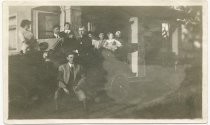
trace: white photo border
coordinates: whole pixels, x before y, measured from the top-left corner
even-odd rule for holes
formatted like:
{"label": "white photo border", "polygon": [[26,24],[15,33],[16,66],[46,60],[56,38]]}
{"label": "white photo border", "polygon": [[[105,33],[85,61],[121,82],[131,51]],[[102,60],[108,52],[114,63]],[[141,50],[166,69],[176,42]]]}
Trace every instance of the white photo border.
{"label": "white photo border", "polygon": [[4,101],[3,105],[4,109],[4,122],[7,124],[47,124],[70,123],[207,123],[207,113],[208,113],[207,109],[208,103],[207,105],[208,87],[207,85],[208,81],[208,68],[207,70],[208,64],[208,41],[207,26],[208,20],[207,22],[208,17],[207,10],[207,1],[203,0],[175,0],[177,1],[162,0],[117,0],[113,2],[113,0],[56,0],[37,0],[29,1],[25,0],[20,0],[12,1],[8,0],[3,2],[3,41],[8,41],[9,35],[8,28],[9,6],[33,6],[37,5],[44,6],[62,5],[83,6],[112,6],[169,6],[173,5],[180,6],[178,5],[195,6],[202,6],[203,12],[203,18],[202,22],[203,26],[202,25],[203,34],[202,65],[202,72],[203,70],[202,79],[202,119],[26,119],[20,119],[22,120],[16,119],[8,119],[8,62],[8,42],[3,42],[3,62],[2,60],[3,65],[2,70],[3,68],[3,91]]}

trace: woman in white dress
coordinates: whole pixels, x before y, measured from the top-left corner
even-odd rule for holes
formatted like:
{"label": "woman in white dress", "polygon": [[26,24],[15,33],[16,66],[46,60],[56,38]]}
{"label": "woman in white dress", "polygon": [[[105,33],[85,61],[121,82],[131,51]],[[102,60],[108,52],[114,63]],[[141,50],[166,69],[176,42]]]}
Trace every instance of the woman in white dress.
{"label": "woman in white dress", "polygon": [[130,69],[128,65],[121,61],[116,57],[117,51],[119,49],[123,46],[122,45],[118,40],[114,39],[114,37],[113,33],[108,33],[108,38],[105,42],[103,46],[105,48],[102,51],[102,55],[104,60],[103,62],[103,66],[104,68],[107,72],[107,76],[109,80],[108,81],[112,79],[112,77],[116,75],[116,74],[123,73],[128,73],[128,74],[130,73]]}
{"label": "woman in white dress", "polygon": [[92,44],[94,47],[94,48],[98,50],[103,47],[104,43],[105,43],[104,34],[105,33],[99,33],[99,37],[98,35],[99,39],[97,40],[92,40]]}
{"label": "woman in white dress", "polygon": [[116,101],[119,102],[128,97],[127,95],[128,95],[129,90],[128,77],[132,75],[132,72],[129,65],[118,59],[118,53],[120,52],[119,50],[123,47],[122,44],[122,43],[115,39],[113,33],[108,33],[108,38],[105,42],[103,48],[104,46],[104,48],[101,53],[103,58],[102,66],[105,71],[106,71],[106,76],[105,74],[106,81],[105,86],[107,95]]}
{"label": "woman in white dress", "polygon": [[108,38],[105,42],[103,47],[112,51],[114,51],[123,45],[118,41],[119,40],[114,39],[114,37],[113,33],[109,33],[107,34]]}

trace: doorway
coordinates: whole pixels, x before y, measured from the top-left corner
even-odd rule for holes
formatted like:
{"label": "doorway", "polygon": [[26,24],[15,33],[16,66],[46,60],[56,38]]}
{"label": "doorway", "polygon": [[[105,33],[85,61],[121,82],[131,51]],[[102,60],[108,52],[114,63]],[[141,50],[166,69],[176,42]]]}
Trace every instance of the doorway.
{"label": "doorway", "polygon": [[125,12],[122,12],[119,7],[102,6],[98,7],[94,6],[93,7],[87,6],[89,7],[81,7],[82,13],[82,25],[84,25],[88,31],[90,31],[94,32],[96,36],[100,33],[102,32],[105,34],[110,33],[108,32],[114,33],[119,30],[120,31],[122,32],[122,38],[125,42],[127,41],[128,43],[129,27],[129,15],[123,14],[123,15],[121,14]]}
{"label": "doorway", "polygon": [[[110,32],[114,33],[114,35],[116,31],[121,31],[122,35],[122,40],[126,43],[133,43],[138,44],[139,40],[139,33],[141,32],[138,32],[139,27],[138,22],[138,17],[135,17],[123,9],[123,7],[114,7],[102,6],[100,7],[81,7],[82,13],[82,22],[83,26],[85,26],[88,31],[92,31],[94,33],[93,35],[97,37],[99,33],[103,33],[106,34]],[[139,76],[139,56],[138,51],[137,51],[130,53],[127,55],[128,61],[127,63],[133,73],[134,74],[130,77],[135,77]]]}

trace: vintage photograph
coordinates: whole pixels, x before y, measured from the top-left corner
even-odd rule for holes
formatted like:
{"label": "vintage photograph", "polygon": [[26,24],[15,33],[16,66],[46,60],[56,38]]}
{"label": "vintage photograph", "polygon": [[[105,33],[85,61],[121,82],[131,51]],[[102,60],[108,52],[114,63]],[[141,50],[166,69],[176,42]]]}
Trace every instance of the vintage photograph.
{"label": "vintage photograph", "polygon": [[198,5],[180,6],[175,5],[161,6],[92,6],[77,6],[69,4],[70,5],[38,5],[8,6],[7,24],[8,38],[8,91],[7,95],[8,115],[8,120],[65,119],[161,119],[203,119],[203,69],[203,48],[204,44],[203,37],[203,5]]}

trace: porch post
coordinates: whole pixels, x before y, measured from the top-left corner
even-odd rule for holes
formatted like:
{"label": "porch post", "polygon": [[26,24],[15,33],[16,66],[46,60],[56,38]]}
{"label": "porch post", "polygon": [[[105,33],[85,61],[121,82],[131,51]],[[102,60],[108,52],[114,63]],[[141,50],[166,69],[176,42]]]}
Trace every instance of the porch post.
{"label": "porch post", "polygon": [[177,50],[179,50],[178,46],[179,40],[179,30],[177,27],[172,34],[172,52],[174,52],[176,56],[177,54],[178,56],[179,51]]}
{"label": "porch post", "polygon": [[64,24],[65,22],[69,22],[71,24],[72,23],[71,18],[71,6],[60,6],[61,11],[60,18],[60,30],[63,31],[64,29]]}
{"label": "porch post", "polygon": [[65,6],[66,17],[65,18],[65,22],[69,22],[71,24],[72,23],[71,18],[71,6]]}
{"label": "porch post", "polygon": [[[131,43],[138,43],[138,17],[133,17],[129,20],[131,23]],[[136,74],[137,77],[138,75],[138,51],[131,53],[131,68],[132,72]]]}
{"label": "porch post", "polygon": [[66,17],[65,6],[60,6],[61,11],[60,18],[60,30],[63,31],[64,29],[64,25]]}
{"label": "porch post", "polygon": [[66,6],[61,6],[61,11],[60,20],[60,24],[61,28],[60,29],[61,31],[64,30],[64,24],[65,22],[69,22],[70,23],[72,27],[71,26],[72,30],[76,31],[75,32],[76,37],[77,35],[77,31],[79,27],[81,24],[81,9],[80,7]]}

